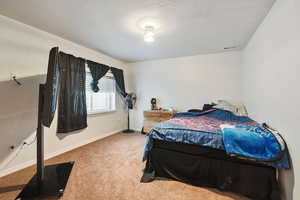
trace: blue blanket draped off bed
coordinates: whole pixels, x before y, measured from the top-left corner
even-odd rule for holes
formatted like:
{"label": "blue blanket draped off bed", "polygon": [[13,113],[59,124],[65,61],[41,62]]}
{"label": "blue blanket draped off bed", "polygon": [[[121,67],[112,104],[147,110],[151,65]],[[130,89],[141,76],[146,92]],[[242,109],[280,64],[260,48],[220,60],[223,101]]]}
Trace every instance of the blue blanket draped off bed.
{"label": "blue blanket draped off bed", "polygon": [[[281,152],[281,148],[273,134],[248,117],[244,117],[236,116],[231,112],[219,109],[214,109],[203,112],[196,112],[178,113],[170,120],[159,124],[152,129],[147,137],[147,141],[145,146],[143,160],[147,159],[148,154],[152,147],[154,138],[155,139],[172,142],[179,142],[189,144],[193,144],[224,150],[229,154],[241,155],[243,159],[255,161],[259,163],[277,168],[291,168],[287,151],[283,152],[283,155],[278,159],[273,159]],[[235,128],[223,128],[223,133],[220,126],[225,124],[235,126]]]}

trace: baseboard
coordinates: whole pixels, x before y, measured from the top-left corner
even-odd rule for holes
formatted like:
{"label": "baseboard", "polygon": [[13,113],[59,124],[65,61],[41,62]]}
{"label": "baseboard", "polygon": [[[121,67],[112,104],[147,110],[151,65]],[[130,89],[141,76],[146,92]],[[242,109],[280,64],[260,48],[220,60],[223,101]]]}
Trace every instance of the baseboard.
{"label": "baseboard", "polygon": [[[50,152],[45,154],[45,160],[47,160],[54,157],[62,154],[75,149],[77,148],[85,145],[91,143],[109,136],[120,132],[125,129],[121,129],[113,132],[108,133],[100,136],[90,138],[86,140],[64,147],[64,148],[54,152]],[[4,170],[0,171],[0,178],[4,176],[8,175],[15,172],[31,166],[36,164],[36,159],[33,159],[9,168]]]}

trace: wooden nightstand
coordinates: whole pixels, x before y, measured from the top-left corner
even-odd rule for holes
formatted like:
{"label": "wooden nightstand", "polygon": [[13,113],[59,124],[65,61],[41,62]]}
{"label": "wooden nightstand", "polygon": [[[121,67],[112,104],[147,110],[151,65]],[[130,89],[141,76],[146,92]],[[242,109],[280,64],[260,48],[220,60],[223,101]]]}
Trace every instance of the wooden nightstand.
{"label": "wooden nightstand", "polygon": [[173,111],[155,110],[150,110],[148,111],[144,111],[144,126],[142,132],[145,133],[149,133],[149,131],[157,124],[168,120],[177,112]]}

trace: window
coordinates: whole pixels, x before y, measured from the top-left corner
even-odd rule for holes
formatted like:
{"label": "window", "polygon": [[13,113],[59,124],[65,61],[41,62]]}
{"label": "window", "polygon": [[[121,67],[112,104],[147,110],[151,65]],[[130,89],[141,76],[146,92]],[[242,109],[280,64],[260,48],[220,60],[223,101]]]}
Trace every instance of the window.
{"label": "window", "polygon": [[86,68],[86,95],[87,113],[89,114],[93,114],[105,112],[110,112],[115,111],[116,93],[116,85],[115,80],[112,74],[109,72],[103,77],[99,80],[98,86],[100,90],[96,93],[92,91],[91,85],[92,79],[93,81],[92,76],[89,70],[89,68]]}

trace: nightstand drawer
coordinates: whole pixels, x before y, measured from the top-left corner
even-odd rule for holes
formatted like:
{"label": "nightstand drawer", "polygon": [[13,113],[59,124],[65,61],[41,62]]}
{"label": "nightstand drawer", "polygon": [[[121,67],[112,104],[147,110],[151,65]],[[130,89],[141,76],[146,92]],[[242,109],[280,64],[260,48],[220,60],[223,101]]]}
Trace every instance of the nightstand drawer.
{"label": "nightstand drawer", "polygon": [[173,117],[171,116],[175,113],[174,112],[166,111],[144,111],[144,117],[148,118],[149,116],[149,118],[156,117],[164,118],[168,118]]}

